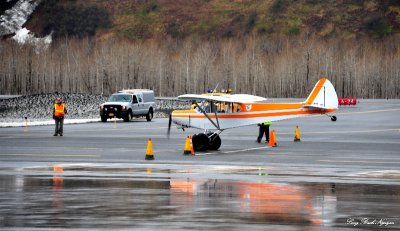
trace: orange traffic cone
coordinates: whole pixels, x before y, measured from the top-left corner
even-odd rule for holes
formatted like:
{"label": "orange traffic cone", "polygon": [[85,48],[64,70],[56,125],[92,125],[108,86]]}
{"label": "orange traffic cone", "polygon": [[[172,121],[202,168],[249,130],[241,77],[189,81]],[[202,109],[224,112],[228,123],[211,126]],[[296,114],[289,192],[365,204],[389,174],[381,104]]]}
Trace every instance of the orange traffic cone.
{"label": "orange traffic cone", "polygon": [[195,155],[193,146],[192,137],[193,136],[189,136],[190,146],[191,155]]}
{"label": "orange traffic cone", "polygon": [[294,138],[294,141],[297,142],[301,141],[300,138],[300,134],[298,126],[296,126]]}
{"label": "orange traffic cone", "polygon": [[146,154],[145,159],[148,160],[154,160],[154,157],[153,150],[151,137],[150,139],[149,137],[146,151]]}
{"label": "orange traffic cone", "polygon": [[270,133],[269,141],[268,146],[271,147],[275,147],[277,146],[276,139],[275,131],[273,129]]}
{"label": "orange traffic cone", "polygon": [[184,152],[184,153],[182,154],[187,155],[191,154],[191,140],[189,136],[188,135],[185,141]]}

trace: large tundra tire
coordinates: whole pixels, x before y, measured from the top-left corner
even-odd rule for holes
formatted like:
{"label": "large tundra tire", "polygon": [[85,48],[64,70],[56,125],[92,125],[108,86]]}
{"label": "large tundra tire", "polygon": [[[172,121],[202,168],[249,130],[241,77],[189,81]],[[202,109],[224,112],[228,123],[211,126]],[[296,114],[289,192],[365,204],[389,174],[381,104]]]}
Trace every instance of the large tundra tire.
{"label": "large tundra tire", "polygon": [[209,147],[209,140],[206,134],[202,133],[200,133],[192,136],[192,142],[194,150],[195,151],[207,151]]}

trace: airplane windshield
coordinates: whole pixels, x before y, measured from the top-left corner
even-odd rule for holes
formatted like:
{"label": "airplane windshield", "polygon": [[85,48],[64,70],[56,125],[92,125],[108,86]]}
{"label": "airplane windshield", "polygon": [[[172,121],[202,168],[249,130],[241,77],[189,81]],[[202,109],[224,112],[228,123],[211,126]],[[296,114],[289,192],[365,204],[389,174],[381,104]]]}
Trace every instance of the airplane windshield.
{"label": "airplane windshield", "polygon": [[[222,102],[215,102],[205,101],[201,101],[200,103],[199,101],[199,106],[207,113],[216,113],[214,112],[221,113],[234,113],[239,112],[241,111],[241,107],[238,103]],[[198,106],[193,105],[193,107],[196,111],[201,112],[200,108],[196,107]]]}
{"label": "airplane windshield", "polygon": [[130,95],[118,94],[114,94],[116,95],[111,95],[108,100],[108,102],[130,102],[132,100],[132,96]]}

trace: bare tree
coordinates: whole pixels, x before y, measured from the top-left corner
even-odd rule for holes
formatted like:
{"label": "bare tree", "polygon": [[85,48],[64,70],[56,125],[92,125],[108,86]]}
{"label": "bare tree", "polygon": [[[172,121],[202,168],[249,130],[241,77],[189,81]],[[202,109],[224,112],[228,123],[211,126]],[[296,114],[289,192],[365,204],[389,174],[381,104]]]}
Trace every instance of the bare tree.
{"label": "bare tree", "polygon": [[191,39],[184,41],[171,40],[165,41],[150,40],[137,42],[112,40],[100,41],[88,39],[65,38],[53,43],[51,48],[38,50],[31,45],[20,45],[12,41],[0,40],[0,94],[32,94],[50,92],[77,92],[93,94],[109,94],[123,88],[151,88],[156,90],[156,94],[162,96],[174,96],[185,93],[202,93],[218,84],[223,89],[231,88],[237,93],[248,93],[271,97],[306,97],[316,81],[322,76],[331,79],[340,97],[387,98],[400,98],[400,45],[398,37],[385,38],[378,41],[369,39],[349,40],[334,39],[323,41],[313,37],[279,37],[273,38],[248,36],[240,39],[225,39],[206,41]]}

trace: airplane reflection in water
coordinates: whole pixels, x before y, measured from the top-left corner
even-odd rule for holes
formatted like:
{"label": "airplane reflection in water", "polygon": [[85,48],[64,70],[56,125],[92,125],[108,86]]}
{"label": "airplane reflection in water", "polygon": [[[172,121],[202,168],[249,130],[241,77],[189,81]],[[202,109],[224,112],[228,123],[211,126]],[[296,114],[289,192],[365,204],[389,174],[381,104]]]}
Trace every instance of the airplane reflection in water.
{"label": "airplane reflection in water", "polygon": [[[351,224],[345,223],[351,218],[367,217],[371,218],[392,217],[400,212],[398,206],[400,185],[341,184],[315,183],[298,183],[294,184],[278,183],[250,182],[223,180],[175,179],[167,178],[133,178],[82,177],[64,176],[61,172],[51,176],[0,175],[0,228],[54,228],[109,229],[128,228],[165,229],[176,230],[217,228],[226,229],[264,229],[273,226],[273,230],[287,230],[300,227],[316,227],[320,226],[354,228]],[[397,219],[393,228],[400,228]]]}
{"label": "airplane reflection in water", "polygon": [[[240,213],[249,219],[255,219],[260,222],[269,223],[301,224],[318,225],[323,225],[323,223],[331,223],[332,215],[335,211],[336,198],[332,195],[328,195],[313,197],[309,189],[298,185],[271,183],[238,182],[219,180],[210,180],[206,181],[196,180],[170,180],[172,195],[176,194],[183,194],[186,200],[182,200],[182,195],[172,198],[172,204],[183,202],[186,207],[202,207],[202,204],[206,204],[210,201],[215,204],[216,210],[220,207],[226,208],[233,213]],[[217,199],[209,199],[207,198],[219,198]]]}

